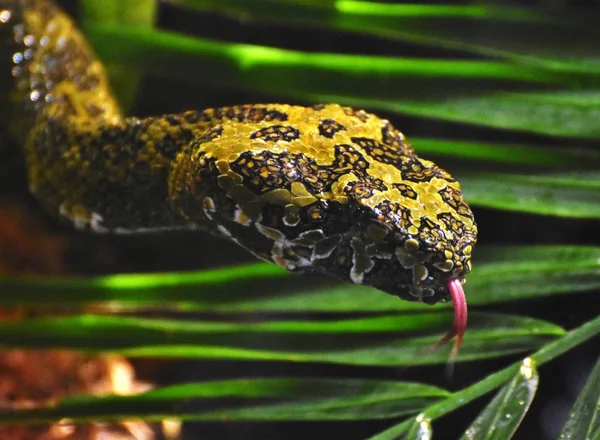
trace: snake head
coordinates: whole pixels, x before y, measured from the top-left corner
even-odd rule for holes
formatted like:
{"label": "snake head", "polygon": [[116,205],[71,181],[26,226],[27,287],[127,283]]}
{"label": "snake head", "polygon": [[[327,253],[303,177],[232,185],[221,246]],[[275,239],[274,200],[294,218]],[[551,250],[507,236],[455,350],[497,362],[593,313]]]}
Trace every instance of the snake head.
{"label": "snake head", "polygon": [[[440,301],[452,301],[454,308],[454,322],[452,327],[434,347],[439,347],[456,337],[450,357],[450,367],[457,357],[467,325],[467,303],[462,285],[471,269],[471,256],[476,240],[477,228],[470,209],[464,200],[457,182],[431,162],[413,157],[413,169],[427,169],[428,173],[422,173],[418,182],[407,180],[395,186],[402,189],[400,197],[393,192],[385,199],[353,197],[347,203],[354,208],[358,219],[346,234],[350,236],[345,254],[340,245],[338,261],[348,272],[348,277],[353,283],[369,285],[407,300],[434,304]],[[388,187],[396,184],[383,181]],[[345,193],[352,195],[352,190]]]}
{"label": "snake head", "polygon": [[367,209],[367,217],[366,226],[355,232],[355,236],[351,241],[353,263],[349,273],[352,281],[361,284],[367,284],[410,301],[418,301],[430,304],[450,300],[451,294],[448,285],[449,280],[457,279],[462,283],[471,269],[471,256],[476,239],[476,228],[471,216],[462,218],[454,213],[452,208],[448,207],[443,212],[440,206],[430,214],[417,217],[401,203],[388,201],[373,209]]}
{"label": "snake head", "polygon": [[400,132],[387,121],[362,111],[331,104],[311,108],[272,104],[223,108],[205,111],[199,121],[212,120],[210,128],[179,155],[173,172],[171,200],[189,222],[204,225],[235,241],[259,257],[294,271],[318,272],[377,288],[407,300],[432,304],[451,299],[447,281],[454,278],[462,281],[471,268],[471,255],[476,239],[477,230],[471,210],[464,200],[459,184],[453,177],[432,162],[419,158]]}
{"label": "snake head", "polygon": [[461,285],[471,268],[471,254],[476,240],[477,230],[472,214],[455,179],[433,163],[419,158],[401,134],[387,121],[365,112],[334,105],[307,107],[270,104],[209,110],[200,120],[210,120],[213,126],[178,155],[171,182],[171,201],[188,222],[204,225],[241,245],[257,256],[292,271],[316,272],[374,287],[407,300],[429,303],[452,300],[457,304],[457,333],[464,331],[466,311]]}
{"label": "snake head", "polygon": [[464,199],[458,182],[447,173],[432,162],[418,158],[407,144],[401,142],[405,147],[392,151],[383,143],[373,143],[369,145],[363,140],[363,150],[379,154],[380,161],[371,161],[368,173],[362,174],[356,172],[339,191],[344,197],[342,207],[343,214],[337,213],[338,221],[337,230],[345,230],[346,250],[340,249],[337,259],[348,279],[357,284],[370,285],[410,301],[417,301],[433,304],[451,299],[450,280],[458,280],[462,283],[471,269],[471,255],[476,241],[477,229],[472,212]]}
{"label": "snake head", "polygon": [[370,285],[408,300],[430,303],[449,299],[448,279],[463,280],[471,267],[471,253],[476,240],[477,229],[470,208],[464,200],[459,184],[453,177],[432,162],[419,158],[401,134],[387,121],[362,111],[331,104],[311,108],[272,104],[230,107],[205,111],[198,120],[211,122],[210,128],[178,155],[171,181],[171,200],[189,222],[204,225],[210,224],[224,236],[233,239],[256,255],[288,269],[318,272],[350,280],[354,283]]}

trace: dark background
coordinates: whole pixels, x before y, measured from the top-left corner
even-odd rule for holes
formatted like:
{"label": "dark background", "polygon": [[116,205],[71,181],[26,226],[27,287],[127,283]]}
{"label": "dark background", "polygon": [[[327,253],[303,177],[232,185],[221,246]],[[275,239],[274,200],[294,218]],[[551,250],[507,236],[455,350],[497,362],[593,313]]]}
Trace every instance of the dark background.
{"label": "dark background", "polygon": [[[100,273],[201,268],[254,260],[237,246],[209,237],[186,233],[118,237],[98,236],[76,232],[39,212],[52,229],[69,238],[72,263],[76,271],[83,273]],[[391,42],[372,37],[312,29],[293,28],[288,25],[268,25],[237,21],[216,14],[194,13],[161,3],[158,16],[159,27],[220,40],[267,45],[300,50],[424,57],[466,58],[473,56],[457,51],[440,50],[406,43]],[[451,380],[444,375],[444,366],[402,369],[345,367],[311,364],[294,365],[281,363],[194,361],[164,363],[158,370],[158,383],[167,384],[197,380],[260,376],[265,377],[289,376],[377,378],[422,381],[453,390],[460,389],[522,357],[517,356],[490,361],[458,364]],[[596,341],[584,345],[540,369],[541,385],[530,412],[516,435],[516,439],[554,439],[559,433],[564,420],[599,352]],[[598,244],[597,222],[535,216],[476,208],[474,212],[480,228],[480,244]],[[233,439],[363,439],[390,426],[394,422],[387,421],[324,423],[186,423],[184,431],[186,439],[220,440]],[[132,113],[141,116],[234,104],[281,101],[278,97],[218,88],[211,84],[185,84],[167,79],[144,76]],[[569,330],[596,316],[599,310],[597,292],[490,306],[489,310],[533,316],[549,320]],[[389,119],[408,136],[442,137],[548,145],[559,143],[556,139],[514,132],[510,132],[376,112]],[[475,402],[433,423],[435,439],[457,439],[472,421],[490,397]],[[532,1],[514,2],[561,14],[582,10],[600,17],[600,1]],[[77,13],[77,1],[64,1],[64,5],[73,13]],[[32,210],[38,212],[36,202],[23,195]],[[431,157],[451,172],[451,165],[445,165],[444,158]],[[595,148],[593,144],[581,142],[582,147]]]}

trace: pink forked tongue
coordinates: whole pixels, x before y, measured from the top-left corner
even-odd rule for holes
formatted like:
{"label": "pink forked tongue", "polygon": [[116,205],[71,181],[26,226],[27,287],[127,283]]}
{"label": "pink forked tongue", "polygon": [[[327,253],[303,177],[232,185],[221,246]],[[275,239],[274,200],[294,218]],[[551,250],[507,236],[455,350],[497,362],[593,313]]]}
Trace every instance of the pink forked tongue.
{"label": "pink forked tongue", "polygon": [[466,297],[461,283],[457,278],[453,278],[448,281],[448,288],[453,302],[454,314],[454,321],[452,327],[445,336],[440,339],[435,345],[436,348],[441,346],[447,343],[455,337],[456,337],[449,359],[449,364],[453,364],[457,357],[467,325],[467,306]]}

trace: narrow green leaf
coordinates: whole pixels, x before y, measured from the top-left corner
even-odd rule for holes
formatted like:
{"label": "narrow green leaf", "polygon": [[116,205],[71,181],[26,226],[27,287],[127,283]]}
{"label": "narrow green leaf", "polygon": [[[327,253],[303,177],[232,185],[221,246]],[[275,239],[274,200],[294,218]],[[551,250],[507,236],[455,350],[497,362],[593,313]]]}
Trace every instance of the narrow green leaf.
{"label": "narrow green leaf", "polygon": [[[521,367],[522,360],[488,376],[484,379],[445,398],[425,409],[416,419],[435,420],[449,413],[498,388],[512,379]],[[579,345],[600,335],[600,317],[596,318],[569,332],[562,337],[545,345],[530,357],[538,366],[550,361]],[[409,419],[393,426],[369,438],[369,440],[396,440],[410,429],[415,419]]]}
{"label": "narrow green leaf", "polygon": [[[398,315],[328,321],[270,321],[251,324],[243,323],[203,322],[95,315],[51,318],[40,318],[18,321],[0,322],[0,345],[7,348],[71,348],[90,352],[111,351],[133,356],[206,358],[213,359],[280,360],[298,362],[321,362],[360,365],[409,365],[443,363],[447,361],[447,350],[439,350],[429,356],[424,353],[452,326],[450,314],[430,314]],[[482,359],[535,349],[548,340],[564,334],[564,330],[553,324],[531,318],[475,312],[471,314],[470,327],[461,350],[460,360]]]}
{"label": "narrow green leaf", "polygon": [[[222,42],[158,30],[133,29],[97,22],[86,25],[86,32],[98,54],[106,63],[124,65],[171,78],[178,78],[193,82],[216,82],[234,87],[285,93],[289,92],[336,93],[354,95],[358,89],[361,97],[411,97],[436,96],[440,98],[456,94],[451,81],[461,81],[470,88],[462,88],[461,97],[465,91],[492,90],[501,79],[507,83],[556,84],[571,85],[574,78],[534,68],[495,61],[429,59],[295,51],[266,46]],[[417,91],[413,89],[416,82],[422,84]],[[116,38],[121,42],[117,47],[113,43]],[[410,84],[406,84],[407,79],[413,80]]]}
{"label": "narrow green leaf", "polygon": [[[0,421],[16,423],[32,423],[62,419],[66,417],[81,422],[88,420],[113,420],[136,417],[157,420],[173,415],[187,419],[221,420],[226,417],[242,420],[314,420],[392,417],[418,411],[429,404],[420,419],[432,420],[500,386],[511,379],[519,369],[519,364],[515,364],[466,389],[450,395],[444,390],[424,385],[401,382],[336,380],[270,379],[233,380],[173,386],[130,397],[75,397],[66,399],[54,408],[19,411],[0,411]],[[532,357],[540,364],[545,363],[575,346],[600,333],[600,317],[563,336],[541,350]],[[374,437],[379,440],[395,438],[411,425],[410,420]]]}
{"label": "narrow green leaf", "polygon": [[579,395],[571,411],[560,435],[558,440],[596,440],[600,439],[600,357]]}
{"label": "narrow green leaf", "polygon": [[530,358],[526,358],[512,380],[506,384],[481,413],[461,438],[461,440],[510,440],[528,411],[537,390],[539,378],[534,362]]}
{"label": "narrow green leaf", "polygon": [[600,138],[600,129],[591,122],[600,116],[600,93],[594,91],[570,92],[565,91],[541,93],[496,93],[478,97],[452,98],[442,102],[414,102],[391,104],[399,109],[403,107],[412,114],[507,129],[526,131],[555,136],[566,136],[596,139]]}
{"label": "narrow green leaf", "polygon": [[464,171],[454,173],[460,181],[466,197],[471,205],[538,214],[577,218],[600,218],[600,174],[593,172],[584,173],[530,174],[485,173]]}
{"label": "narrow green leaf", "polygon": [[[108,302],[111,306],[130,307],[136,304],[160,304],[161,308],[168,307],[191,310],[237,312],[275,311],[280,312],[364,312],[432,310],[431,306],[404,301],[371,288],[347,284],[332,287],[295,290],[289,286],[290,281],[297,286],[296,278],[273,264],[259,263],[220,269],[186,273],[146,274],[125,274],[93,278],[11,277],[0,278],[0,287],[4,293],[0,298],[0,305],[37,304],[49,301],[56,305]],[[572,293],[600,288],[599,262],[600,248],[587,246],[482,246],[476,249],[474,269],[465,287],[471,305],[496,303],[563,293]],[[303,277],[303,283],[310,283],[310,278]],[[449,303],[434,307],[450,307]]]}
{"label": "narrow green leaf", "polygon": [[[15,304],[32,303],[79,303],[103,301],[114,303],[135,301],[163,303],[167,301],[196,300],[211,302],[232,299],[239,295],[245,296],[258,297],[267,292],[280,290],[289,283],[290,273],[273,264],[261,263],[248,264],[193,272],[183,272],[140,274],[119,274],[93,278],[37,277],[0,277],[2,287],[10,291],[14,289],[15,295],[1,295],[0,301]],[[174,296],[166,294],[170,291],[179,293]]]}
{"label": "narrow green leaf", "polygon": [[191,420],[356,420],[391,418],[413,413],[423,407],[448,395],[445,390],[420,383],[345,379],[241,379],[185,384],[162,388],[134,396],[82,397],[67,398],[55,407],[23,411],[0,411],[0,423],[37,423],[67,418],[77,422],[105,420],[121,420],[125,418],[143,418],[147,420],[159,420],[176,415],[178,419]]}
{"label": "narrow green leaf", "polygon": [[600,165],[600,153],[593,150],[585,150],[569,147],[556,148],[538,147],[529,145],[515,144],[487,143],[462,140],[423,138],[411,136],[409,140],[419,154],[425,157],[430,154],[452,157],[462,159],[521,165],[534,165],[538,171],[541,167],[561,169],[575,168],[579,169],[596,168]]}
{"label": "narrow green leaf", "polygon": [[251,13],[253,17],[285,19],[297,19],[311,17],[323,17],[328,18],[327,12],[337,11],[341,13],[360,15],[365,18],[378,16],[387,17],[465,17],[480,19],[501,19],[530,22],[540,20],[539,15],[522,9],[490,6],[486,5],[440,5],[410,4],[395,4],[372,1],[348,0],[227,0],[220,1],[212,0],[169,0],[170,2],[200,9],[221,11],[225,13],[240,14],[239,19]]}
{"label": "narrow green leaf", "polygon": [[[512,7],[498,7],[490,5],[455,5],[393,4],[382,2],[351,0],[341,0],[320,3],[288,0],[282,6],[271,0],[255,0],[251,2],[240,0],[171,0],[178,3],[235,16],[246,21],[250,20],[312,26],[349,31],[397,40],[472,52],[488,56],[502,57],[529,65],[537,65],[546,69],[580,74],[585,71],[596,75],[600,70],[596,49],[597,29],[593,20],[586,21],[586,17],[580,15],[571,20],[565,20],[565,16],[557,17],[545,16],[536,11]],[[475,31],[480,38],[473,39]]]}

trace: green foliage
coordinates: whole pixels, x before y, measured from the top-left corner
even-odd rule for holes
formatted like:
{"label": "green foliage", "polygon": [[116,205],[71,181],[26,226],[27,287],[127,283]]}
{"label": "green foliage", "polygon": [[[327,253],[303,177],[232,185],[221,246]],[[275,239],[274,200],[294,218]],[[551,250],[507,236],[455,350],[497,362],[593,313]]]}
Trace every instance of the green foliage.
{"label": "green foliage", "polygon": [[560,440],[564,440],[571,439],[575,440],[596,439],[600,438],[600,358],[592,371],[577,400],[570,412],[566,423],[559,437]]}
{"label": "green foliage", "polygon": [[[600,138],[600,64],[597,58],[597,30],[585,22],[540,15],[534,11],[485,5],[405,5],[349,0],[178,0],[172,2],[248,21],[325,28],[485,56],[479,59],[428,59],[304,52],[192,37],[150,27],[145,10],[143,24],[121,12],[126,2],[113,1],[114,9],[83,8],[85,29],[101,59],[135,85],[139,71],[168,78],[278,96],[279,100],[330,101],[389,112],[546,136],[549,146],[477,142],[467,138],[449,139],[410,138],[419,153],[457,161],[452,171],[460,180],[470,205],[543,215],[600,219],[599,153],[571,145]],[[1,304],[96,305],[131,312],[153,308],[214,314],[211,321],[188,320],[183,316],[161,319],[118,314],[40,318],[0,323],[0,344],[5,347],[70,348],[91,352],[116,352],[131,356],[331,363],[358,366],[408,366],[446,363],[448,349],[424,354],[451,323],[449,305],[432,307],[397,300],[367,287],[330,285],[298,289],[290,275],[271,265],[255,264],[200,272],[138,275],[127,274],[82,279],[6,278],[0,281]],[[374,436],[371,440],[428,438],[433,421],[500,387],[500,391],[467,430],[469,439],[510,439],[528,409],[538,384],[548,386],[543,376],[539,380],[535,368],[600,334],[600,317],[568,332],[541,318],[474,311],[458,362],[520,354],[527,357],[456,392],[411,382],[333,379],[238,379],[176,385],[129,397],[72,397],[53,408],[0,413],[0,422],[34,422],[68,418],[75,421],[139,417],[156,420],[172,415],[191,420],[358,420],[407,418]],[[599,248],[588,246],[492,246],[482,243],[475,256],[475,268],[465,285],[471,306],[579,293],[600,288],[598,266]],[[599,363],[576,401],[561,438],[599,438]],[[481,21],[494,38],[473,39],[468,30],[473,21]],[[240,318],[234,322],[218,318],[223,311]],[[481,170],[481,164],[496,165],[495,172]],[[310,313],[308,319],[297,318],[298,311]],[[261,321],[247,321],[261,311]],[[322,319],[322,312],[334,314],[335,318]]]}
{"label": "green foliage", "polygon": [[539,379],[534,363],[530,358],[525,358],[518,372],[508,384],[504,386],[467,430],[460,440],[479,440],[504,439],[512,437],[530,407],[537,390]]}

